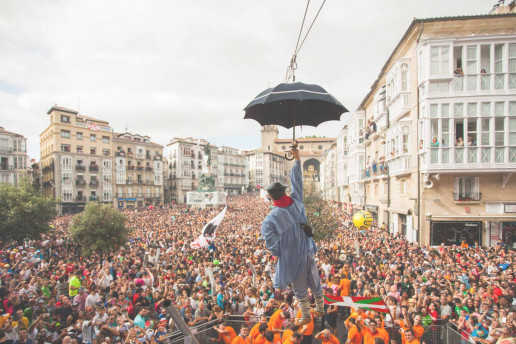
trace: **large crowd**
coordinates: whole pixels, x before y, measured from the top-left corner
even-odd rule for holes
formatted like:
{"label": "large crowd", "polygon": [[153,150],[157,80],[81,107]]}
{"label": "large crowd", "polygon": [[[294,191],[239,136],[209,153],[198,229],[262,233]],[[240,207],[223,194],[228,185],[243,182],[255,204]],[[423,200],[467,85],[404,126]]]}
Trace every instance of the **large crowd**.
{"label": "large crowd", "polygon": [[335,207],[333,216],[340,220],[336,235],[318,243],[317,261],[322,282],[327,295],[382,297],[389,309],[389,315],[371,311],[326,305],[326,315],[300,328],[291,321],[299,315],[295,298],[291,289],[275,290],[272,283],[275,272],[275,259],[265,247],[260,231],[261,224],[271,207],[254,193],[228,197],[228,209],[222,224],[217,228],[215,240],[207,248],[195,249],[189,247],[206,223],[220,212],[221,208],[199,209],[176,205],[161,208],[124,210],[131,229],[129,242],[126,247],[108,256],[83,256],[80,244],[72,241],[68,230],[72,216],[60,216],[51,223],[52,230],[36,241],[0,242],[0,344],[62,344],[169,343],[180,328],[173,320],[169,307],[176,307],[186,324],[194,330],[208,325],[211,330],[208,341],[232,343],[310,343],[313,338],[323,343],[421,343],[442,342],[442,337],[430,335],[444,326],[449,326],[462,335],[463,342],[482,343],[512,343],[516,336],[515,297],[515,251],[502,245],[484,247],[466,245],[430,247],[409,242],[399,234],[392,234],[384,225],[357,232],[349,216]]}

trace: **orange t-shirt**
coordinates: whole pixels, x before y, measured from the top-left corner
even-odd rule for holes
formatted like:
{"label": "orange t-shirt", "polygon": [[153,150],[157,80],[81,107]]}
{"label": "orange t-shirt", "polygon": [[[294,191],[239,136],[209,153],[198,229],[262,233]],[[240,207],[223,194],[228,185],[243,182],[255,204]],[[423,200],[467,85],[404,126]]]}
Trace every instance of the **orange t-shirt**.
{"label": "orange t-shirt", "polygon": [[340,291],[340,296],[349,296],[350,292],[350,280],[346,278],[342,279],[341,280],[339,286]]}
{"label": "orange t-shirt", "polygon": [[[418,325],[413,327],[414,337],[416,339],[420,341],[424,333],[424,327],[420,325]],[[402,339],[402,344],[407,344],[406,341],[404,334],[405,330],[409,329],[404,325],[404,323],[402,319],[400,322],[401,335]]]}
{"label": "orange t-shirt", "polygon": [[233,341],[237,336],[233,328],[229,326],[226,326],[224,330],[228,332],[224,334],[219,333],[219,335],[218,339],[223,341],[226,344],[232,344]]}
{"label": "orange t-shirt", "polygon": [[230,343],[233,344],[251,344],[251,342],[249,337],[245,338],[245,339],[240,336],[238,336]]}
{"label": "orange t-shirt", "polygon": [[412,341],[408,342],[405,343],[407,344],[420,344],[420,341],[417,339],[415,337]]}
{"label": "orange t-shirt", "polygon": [[251,329],[249,333],[249,337],[254,341],[259,335],[259,326],[262,324],[260,323],[256,323]]}
{"label": "orange t-shirt", "polygon": [[374,338],[378,337],[384,340],[384,343],[389,343],[389,336],[385,329],[380,328],[376,328],[378,329],[374,335],[368,328],[363,328],[365,329],[362,329],[361,333],[363,336],[364,344],[374,344]]}
{"label": "orange t-shirt", "polygon": [[323,336],[320,337],[322,344],[340,344],[340,342],[335,336],[330,334],[330,335],[329,339],[325,339],[325,337]]}
{"label": "orange t-shirt", "polygon": [[255,338],[257,339],[253,339],[252,343],[255,344],[272,344],[272,343],[266,340],[264,335],[260,334]]}
{"label": "orange t-shirt", "polygon": [[347,339],[351,341],[351,344],[361,344],[363,336],[362,335],[359,331],[357,327],[358,326],[353,325],[349,330]]}
{"label": "orange t-shirt", "polygon": [[282,342],[285,342],[286,339],[290,339],[293,334],[293,331],[290,329],[288,329],[284,331],[282,335]]}
{"label": "orange t-shirt", "polygon": [[[303,335],[307,336],[311,336],[313,334],[314,330],[314,320],[312,314],[311,316],[311,320],[307,325],[306,323],[307,328]],[[299,310],[296,316],[296,319],[300,319],[301,317],[301,311]]]}
{"label": "orange t-shirt", "polygon": [[272,331],[274,329],[280,329],[282,328],[283,320],[281,317],[281,312],[282,314],[283,310],[279,309],[275,312],[274,312],[270,319],[268,323],[268,329]]}

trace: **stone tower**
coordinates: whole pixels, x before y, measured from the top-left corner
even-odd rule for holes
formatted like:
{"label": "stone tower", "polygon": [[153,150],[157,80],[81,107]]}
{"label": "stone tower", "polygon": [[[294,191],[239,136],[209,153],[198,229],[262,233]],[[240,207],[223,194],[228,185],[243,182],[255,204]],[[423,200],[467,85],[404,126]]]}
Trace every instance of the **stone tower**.
{"label": "stone tower", "polygon": [[279,131],[277,126],[275,125],[266,125],[262,127],[261,131],[262,135],[262,149],[263,151],[267,151],[274,152],[275,150],[274,142],[278,137]]}

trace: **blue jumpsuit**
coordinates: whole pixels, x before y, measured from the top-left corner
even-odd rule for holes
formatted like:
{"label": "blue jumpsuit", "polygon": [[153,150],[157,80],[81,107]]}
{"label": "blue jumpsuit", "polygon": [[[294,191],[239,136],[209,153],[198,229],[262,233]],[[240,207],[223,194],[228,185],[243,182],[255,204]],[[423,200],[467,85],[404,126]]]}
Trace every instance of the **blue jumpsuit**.
{"label": "blue jumpsuit", "polygon": [[296,298],[302,299],[307,297],[307,288],[310,288],[315,295],[323,294],[315,260],[315,255],[317,248],[312,238],[306,237],[300,223],[306,223],[307,219],[303,202],[303,185],[300,161],[296,160],[291,173],[291,179],[292,191],[290,195],[294,203],[287,207],[274,207],[263,221],[261,231],[267,247],[274,256],[278,257],[274,282],[274,288],[284,289],[292,282]]}

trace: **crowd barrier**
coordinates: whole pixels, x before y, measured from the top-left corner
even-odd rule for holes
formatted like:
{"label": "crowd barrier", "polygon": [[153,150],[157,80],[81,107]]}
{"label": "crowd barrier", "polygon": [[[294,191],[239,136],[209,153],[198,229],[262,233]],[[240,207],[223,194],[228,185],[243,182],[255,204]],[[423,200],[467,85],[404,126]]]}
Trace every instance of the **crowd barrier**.
{"label": "crowd barrier", "polygon": [[[191,330],[200,344],[209,344],[213,342],[210,339],[218,336],[218,332],[213,327],[222,323],[233,328],[238,335],[240,329],[244,324],[251,327],[259,320],[253,317],[244,319],[242,316],[228,316],[223,321],[215,320],[192,327]],[[439,322],[436,324],[425,326],[425,331],[421,343],[430,344],[463,344],[472,343],[468,338],[464,338],[453,326],[443,322]],[[399,326],[394,326],[390,327],[384,327],[389,334],[389,338],[400,344],[402,343],[400,330]],[[167,344],[175,344],[184,343],[184,337],[181,332],[177,331],[167,336]],[[339,317],[338,322],[339,326],[337,336],[341,343],[345,343],[347,335],[347,333],[343,325],[344,318]],[[317,322],[315,331],[319,331],[320,322]],[[314,339],[312,343],[317,344],[321,342]]]}

